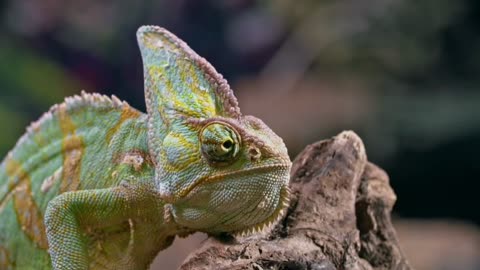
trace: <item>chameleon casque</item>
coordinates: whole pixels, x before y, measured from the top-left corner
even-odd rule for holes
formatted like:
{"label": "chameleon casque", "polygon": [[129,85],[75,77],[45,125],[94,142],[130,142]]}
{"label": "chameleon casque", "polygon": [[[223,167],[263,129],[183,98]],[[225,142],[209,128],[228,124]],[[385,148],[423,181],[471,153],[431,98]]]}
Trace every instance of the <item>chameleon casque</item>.
{"label": "chameleon casque", "polygon": [[291,164],[284,142],[259,119],[241,114],[237,102],[226,80],[204,59],[199,56],[182,41],[165,29],[155,26],[142,26],[136,33],[143,61],[147,114],[140,112],[117,98],[85,93],[66,99],[64,103],[54,106],[36,122],[31,125],[0,165],[0,269],[147,269],[158,252],[171,244],[177,235],[184,236],[196,231],[217,234],[225,232],[235,234],[253,233],[269,226],[279,219],[288,202],[288,183]]}

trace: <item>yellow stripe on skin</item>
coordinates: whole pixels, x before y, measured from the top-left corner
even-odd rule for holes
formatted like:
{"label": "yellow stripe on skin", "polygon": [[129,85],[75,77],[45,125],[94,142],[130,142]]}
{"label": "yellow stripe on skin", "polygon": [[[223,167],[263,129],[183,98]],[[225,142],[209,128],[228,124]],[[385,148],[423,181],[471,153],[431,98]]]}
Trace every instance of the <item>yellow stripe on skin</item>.
{"label": "yellow stripe on skin", "polygon": [[[170,106],[166,106],[174,109],[180,113],[186,114],[191,117],[201,118],[202,117],[215,115],[215,108],[214,103],[210,96],[208,91],[204,91],[200,90],[198,78],[193,66],[186,70],[184,69],[179,69],[180,77],[181,81],[184,82],[188,81],[187,77],[191,78],[190,91],[183,91],[181,95],[172,83],[168,76],[163,76],[167,71],[164,67],[158,66],[153,66],[148,69],[149,75],[153,80],[153,82],[158,81],[152,78],[162,77],[157,80],[163,81],[166,86],[162,89],[167,93],[159,94],[159,96],[165,96],[164,102],[168,102]],[[158,107],[160,114],[164,113],[164,109]]]}
{"label": "yellow stripe on skin", "polygon": [[[17,178],[18,180],[14,190],[13,191],[13,198],[14,206],[17,217],[18,223],[29,239],[35,243],[40,248],[47,249],[48,247],[43,219],[43,217],[33,198],[30,178],[28,174],[22,167],[20,163],[12,159],[8,159],[6,165],[6,174],[12,179]],[[13,185],[13,181],[9,183]]]}
{"label": "yellow stripe on skin", "polygon": [[76,127],[68,114],[66,105],[62,104],[59,108],[58,115],[60,128],[63,135],[62,147],[63,159],[62,181],[60,187],[60,193],[77,190],[80,183],[81,163],[84,150],[84,146],[82,138],[75,134]]}
{"label": "yellow stripe on skin", "polygon": [[[185,137],[183,134],[171,132],[173,133],[168,134],[163,143],[163,146],[161,152],[161,160],[164,161],[163,169],[168,172],[179,172],[185,170],[189,166],[200,161],[195,153],[195,149],[199,147],[193,142],[188,140],[188,137]],[[179,157],[175,156],[169,156],[169,150],[170,151],[175,151],[178,153],[170,153],[172,155],[179,155]]]}
{"label": "yellow stripe on skin", "polygon": [[122,107],[122,111],[120,117],[120,118],[114,127],[113,127],[107,131],[106,138],[107,144],[109,144],[110,143],[112,138],[117,132],[124,122],[129,119],[136,119],[140,117],[141,113],[135,109],[129,106],[125,105]]}
{"label": "yellow stripe on skin", "polygon": [[[168,92],[163,94],[161,93],[157,93],[157,95],[162,96],[166,97],[165,98],[164,100],[168,100],[169,104],[170,103],[174,105],[169,107],[187,109],[190,107],[178,98],[178,94],[171,81],[171,80],[167,79],[167,77],[162,75],[162,74],[167,73],[166,72],[165,68],[157,66],[154,66],[149,68],[149,74],[151,78],[159,77],[163,77],[160,79],[164,82],[165,86],[166,87],[162,90]],[[163,109],[159,108],[161,114],[163,113]],[[154,83],[157,80],[153,80]]]}
{"label": "yellow stripe on skin", "polygon": [[181,73],[181,77],[183,82],[189,82],[190,89],[192,90],[191,94],[196,101],[195,106],[205,114],[209,116],[217,115],[216,114],[215,102],[210,95],[211,93],[210,85],[204,89],[200,89],[201,82],[196,71],[193,66],[186,65],[187,68],[191,69]]}
{"label": "yellow stripe on skin", "polygon": [[0,247],[0,269],[7,269],[11,266],[11,262],[9,256],[8,250],[5,248],[1,246]]}

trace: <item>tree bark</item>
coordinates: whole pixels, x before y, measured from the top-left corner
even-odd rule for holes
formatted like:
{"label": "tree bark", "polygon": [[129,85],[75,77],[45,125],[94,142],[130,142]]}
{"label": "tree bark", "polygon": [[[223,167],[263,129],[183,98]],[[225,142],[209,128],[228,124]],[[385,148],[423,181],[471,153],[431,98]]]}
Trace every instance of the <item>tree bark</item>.
{"label": "tree bark", "polygon": [[308,146],[298,156],[293,163],[290,186],[292,192],[290,204],[285,216],[271,231],[244,238],[237,238],[229,241],[210,238],[197,250],[188,257],[179,269],[193,269],[323,269],[411,269],[399,246],[395,231],[391,222],[390,213],[396,199],[387,175],[382,169],[368,162],[362,141],[354,132],[346,131],[328,140],[321,141]]}

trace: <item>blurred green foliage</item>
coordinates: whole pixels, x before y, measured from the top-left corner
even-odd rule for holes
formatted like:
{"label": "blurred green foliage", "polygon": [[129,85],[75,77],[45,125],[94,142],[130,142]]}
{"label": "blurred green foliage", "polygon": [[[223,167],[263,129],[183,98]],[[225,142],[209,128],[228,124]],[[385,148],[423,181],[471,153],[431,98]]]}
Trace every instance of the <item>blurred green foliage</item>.
{"label": "blurred green foliage", "polygon": [[26,47],[10,44],[0,44],[0,58],[2,62],[7,64],[0,66],[1,82],[3,92],[18,95],[26,98],[25,103],[33,102],[39,105],[49,105],[57,103],[61,101],[60,97],[73,93],[77,89],[81,89],[79,83],[74,81],[62,67],[48,58],[38,54]]}
{"label": "blurred green foliage", "polygon": [[0,44],[0,62],[4,63],[0,67],[0,84],[1,88],[0,111],[0,123],[2,123],[4,132],[0,132],[0,153],[5,153],[12,147],[11,143],[15,141],[24,130],[26,125],[32,120],[31,114],[35,113],[38,114],[42,111],[46,111],[50,106],[63,100],[64,97],[70,95],[75,92],[75,89],[81,89],[79,82],[71,78],[63,68],[47,57],[37,54],[28,47],[16,46],[5,41]]}

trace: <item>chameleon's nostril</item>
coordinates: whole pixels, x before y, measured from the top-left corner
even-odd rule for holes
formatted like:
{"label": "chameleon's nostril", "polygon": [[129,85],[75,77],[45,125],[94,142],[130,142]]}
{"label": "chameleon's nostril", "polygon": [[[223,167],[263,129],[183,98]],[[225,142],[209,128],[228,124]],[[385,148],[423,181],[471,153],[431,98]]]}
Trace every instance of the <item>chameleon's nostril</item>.
{"label": "chameleon's nostril", "polygon": [[249,155],[251,160],[254,161],[258,160],[261,156],[261,152],[260,151],[257,147],[253,147],[253,146],[249,148],[248,153]]}

